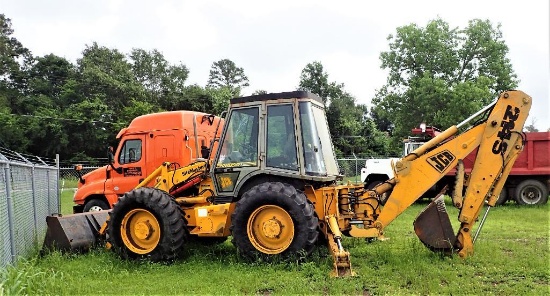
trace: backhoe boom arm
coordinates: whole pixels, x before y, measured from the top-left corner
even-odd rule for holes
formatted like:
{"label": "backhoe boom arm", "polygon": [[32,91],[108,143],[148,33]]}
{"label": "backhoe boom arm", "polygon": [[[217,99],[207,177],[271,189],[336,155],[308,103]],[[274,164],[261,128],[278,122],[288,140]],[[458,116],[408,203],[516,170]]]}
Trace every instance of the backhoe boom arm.
{"label": "backhoe boom arm", "polygon": [[523,137],[522,130],[528,115],[532,101],[531,97],[520,91],[507,91],[502,94],[496,102],[485,121],[452,138],[458,130],[457,126],[453,126],[412,153],[398,161],[394,164],[395,178],[389,181],[383,190],[376,188],[377,193],[393,186],[392,192],[373,225],[382,233],[384,228],[427,191],[432,186],[446,174],[457,166],[458,161],[463,159],[477,147],[478,151],[469,179],[469,184],[463,198],[463,204],[458,218],[461,223],[453,250],[459,250],[460,256],[465,257],[473,252],[473,242],[470,232],[483,206],[487,200],[494,201],[494,197],[499,195],[503,182],[507,177],[510,169],[523,147]]}

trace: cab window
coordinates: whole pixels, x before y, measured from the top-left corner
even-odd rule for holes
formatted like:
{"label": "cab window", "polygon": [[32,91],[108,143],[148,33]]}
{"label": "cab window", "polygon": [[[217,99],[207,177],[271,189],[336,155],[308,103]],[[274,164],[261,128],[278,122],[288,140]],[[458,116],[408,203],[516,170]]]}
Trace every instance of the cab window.
{"label": "cab window", "polygon": [[259,110],[257,107],[232,110],[230,117],[227,130],[224,137],[217,167],[234,167],[257,166],[258,156],[258,123]]}
{"label": "cab window", "polygon": [[296,145],[295,128],[292,104],[285,105],[269,106],[267,108],[267,137],[266,141],[267,157],[266,166],[271,167],[293,170],[298,170],[297,152]]}
{"label": "cab window", "polygon": [[123,146],[120,151],[119,158],[119,164],[124,164],[133,163],[137,162],[141,160],[142,142],[140,139],[133,139],[131,140],[126,140],[123,145]]}

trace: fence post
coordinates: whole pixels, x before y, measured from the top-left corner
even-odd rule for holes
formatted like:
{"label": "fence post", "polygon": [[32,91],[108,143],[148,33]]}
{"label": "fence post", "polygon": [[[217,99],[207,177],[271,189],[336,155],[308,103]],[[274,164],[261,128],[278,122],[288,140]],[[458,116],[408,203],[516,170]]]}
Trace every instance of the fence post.
{"label": "fence post", "polygon": [[35,240],[36,240],[38,233],[37,234],[38,224],[37,209],[36,202],[35,177],[36,179],[35,171],[35,167],[33,164],[31,171],[31,182],[32,194],[33,212],[34,224]]}
{"label": "fence post", "polygon": [[46,173],[46,179],[48,180],[47,184],[47,188],[48,196],[47,194],[48,210],[48,215],[50,215],[52,213],[51,208],[50,191],[50,178],[49,180],[50,174],[50,170],[47,170]]}
{"label": "fence post", "polygon": [[[60,201],[61,196],[59,187],[60,173],[60,159],[59,154],[56,154],[56,167],[57,171],[56,178],[56,193],[57,201],[58,213],[61,214],[61,199]],[[49,183],[49,178],[48,181]]]}
{"label": "fence post", "polygon": [[9,229],[9,233],[11,253],[11,264],[15,263],[16,256],[15,235],[15,231],[13,215],[13,205],[11,195],[11,174],[9,162],[4,169],[6,178],[5,180],[6,184],[7,206],[7,210]]}
{"label": "fence post", "polygon": [[355,183],[359,183],[358,177],[359,178],[358,174],[360,173],[359,171],[358,160],[357,156],[353,153],[353,155],[355,159]]}

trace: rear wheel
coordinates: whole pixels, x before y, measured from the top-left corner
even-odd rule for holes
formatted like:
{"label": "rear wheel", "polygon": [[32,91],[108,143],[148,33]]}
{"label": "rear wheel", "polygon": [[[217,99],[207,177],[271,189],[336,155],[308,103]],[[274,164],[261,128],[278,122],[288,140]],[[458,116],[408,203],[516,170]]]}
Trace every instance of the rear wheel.
{"label": "rear wheel", "polygon": [[501,191],[495,204],[497,206],[503,205],[508,199],[508,188],[504,187],[503,187]]}
{"label": "rear wheel", "polygon": [[106,210],[110,208],[108,204],[104,201],[99,199],[93,199],[91,200],[90,200],[84,205],[83,212],[87,212],[96,211]]}
{"label": "rear wheel", "polygon": [[318,237],[318,220],[315,216],[313,207],[307,200],[306,196],[290,185],[277,182],[256,185],[244,194],[238,203],[232,216],[231,232],[233,237],[232,241],[242,255],[248,258],[253,259],[260,257],[268,260],[277,256],[285,258],[296,258],[301,255],[308,255],[312,252]]}
{"label": "rear wheel", "polygon": [[181,209],[171,196],[165,192],[154,188],[139,188],[125,194],[114,206],[110,214],[110,219],[108,228],[109,240],[115,252],[125,258],[146,258],[152,261],[169,261],[175,259],[178,255],[186,238],[186,226]]}
{"label": "rear wheel", "polygon": [[549,192],[547,187],[541,182],[537,180],[525,180],[518,184],[515,190],[515,198],[519,205],[538,205],[547,204]]}

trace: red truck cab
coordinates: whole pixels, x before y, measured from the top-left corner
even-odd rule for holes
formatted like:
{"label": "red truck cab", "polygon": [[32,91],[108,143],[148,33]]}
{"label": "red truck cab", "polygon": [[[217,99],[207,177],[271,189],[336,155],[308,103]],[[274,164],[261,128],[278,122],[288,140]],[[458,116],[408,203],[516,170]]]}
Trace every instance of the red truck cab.
{"label": "red truck cab", "polygon": [[131,190],[164,162],[170,162],[177,166],[185,166],[206,155],[202,155],[216,137],[216,130],[221,119],[205,113],[189,111],[170,111],[139,116],[132,121],[128,127],[122,129],[117,136],[119,143],[112,160],[112,165],[106,165],[86,174],[80,178],[77,189],[73,198],[75,204],[73,208],[73,213],[107,209],[111,208],[123,194]]}

